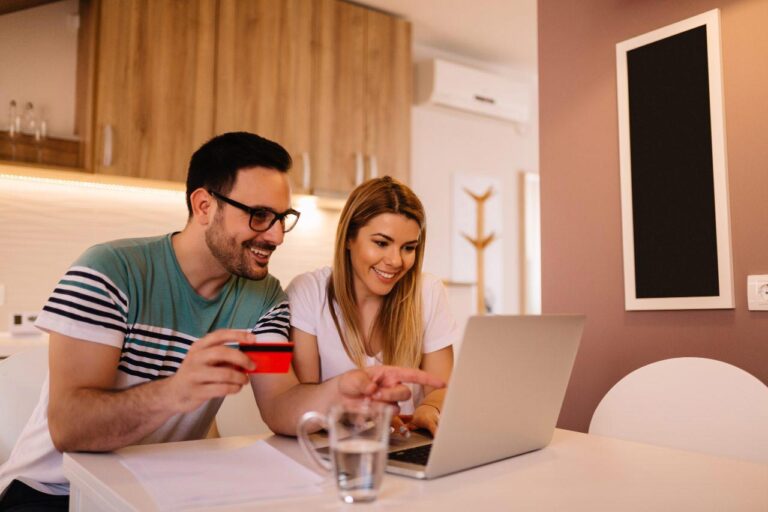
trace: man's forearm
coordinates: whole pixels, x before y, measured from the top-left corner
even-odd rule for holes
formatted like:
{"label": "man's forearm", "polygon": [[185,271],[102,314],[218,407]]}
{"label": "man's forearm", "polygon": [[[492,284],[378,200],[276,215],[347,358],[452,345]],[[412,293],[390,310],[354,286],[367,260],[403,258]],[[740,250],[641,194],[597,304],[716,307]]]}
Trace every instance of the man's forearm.
{"label": "man's forearm", "polygon": [[77,389],[49,404],[49,427],[54,446],[60,451],[110,451],[136,443],[157,429],[175,413],[173,409],[163,397],[168,396],[164,389],[169,384],[168,379],[164,379],[139,385],[123,390]]}
{"label": "man's forearm", "polygon": [[296,435],[296,429],[298,421],[304,413],[311,410],[325,414],[332,404],[341,400],[341,395],[338,389],[338,377],[318,384],[298,384],[278,395],[265,407],[261,408],[262,416],[265,422],[273,432],[285,435]]}

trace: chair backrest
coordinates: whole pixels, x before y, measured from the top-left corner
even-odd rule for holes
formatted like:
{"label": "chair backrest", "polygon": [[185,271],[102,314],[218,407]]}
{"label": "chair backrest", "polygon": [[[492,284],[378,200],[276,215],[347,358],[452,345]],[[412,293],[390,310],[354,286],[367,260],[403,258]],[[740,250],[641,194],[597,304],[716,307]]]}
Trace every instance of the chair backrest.
{"label": "chair backrest", "polygon": [[664,360],[639,368],[623,378],[606,394],[595,411],[589,429],[589,433],[665,446],[768,463],[768,387],[749,373],[724,362],[703,358],[685,357]]}
{"label": "chair backrest", "polygon": [[13,354],[9,357],[0,361],[0,463],[4,462],[8,457],[18,437],[38,402],[41,389],[48,370],[48,346],[39,346],[22,350]]}

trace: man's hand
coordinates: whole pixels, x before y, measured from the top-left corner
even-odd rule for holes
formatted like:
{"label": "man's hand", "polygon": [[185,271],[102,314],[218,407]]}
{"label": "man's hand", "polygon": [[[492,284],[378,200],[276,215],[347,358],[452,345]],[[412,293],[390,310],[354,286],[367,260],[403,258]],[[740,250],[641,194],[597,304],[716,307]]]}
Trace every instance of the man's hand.
{"label": "man's hand", "polygon": [[243,385],[250,381],[242,369],[252,370],[256,365],[243,352],[224,345],[228,342],[252,343],[256,341],[256,337],[246,331],[226,329],[213,332],[195,341],[175,375],[168,379],[172,382],[171,407],[178,412],[189,412],[197,408],[208,400],[239,392]]}
{"label": "man's hand", "polygon": [[244,353],[223,345],[227,342],[253,341],[253,336],[244,331],[221,330],[203,337],[193,343],[186,357],[175,374],[167,378],[154,380],[124,389],[114,389],[121,352],[120,348],[69,337],[53,332],[50,338],[50,360],[54,361],[50,373],[50,399],[48,407],[49,430],[55,447],[60,451],[110,451],[136,443],[160,427],[175,414],[194,410],[209,399],[237,392],[248,379],[241,369],[255,366]]}
{"label": "man's hand", "polygon": [[411,397],[411,391],[404,383],[419,384],[436,388],[442,388],[446,385],[444,381],[430,374],[418,369],[389,366],[374,366],[359,370],[352,370],[342,375],[338,382],[339,390],[344,398],[353,399],[369,397],[379,401],[394,402],[406,400]]}

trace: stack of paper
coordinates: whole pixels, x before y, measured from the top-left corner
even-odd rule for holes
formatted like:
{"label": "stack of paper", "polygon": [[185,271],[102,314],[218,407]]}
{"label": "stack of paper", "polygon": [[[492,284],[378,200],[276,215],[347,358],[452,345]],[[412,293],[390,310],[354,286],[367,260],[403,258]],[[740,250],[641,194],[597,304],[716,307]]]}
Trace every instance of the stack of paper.
{"label": "stack of paper", "polygon": [[121,454],[121,463],[135,474],[151,495],[161,510],[176,510],[184,508],[233,504],[266,499],[303,496],[322,492],[320,485],[324,479],[263,441],[259,441],[246,447],[233,449],[201,449],[188,452],[176,452],[163,450],[152,454],[135,453]]}

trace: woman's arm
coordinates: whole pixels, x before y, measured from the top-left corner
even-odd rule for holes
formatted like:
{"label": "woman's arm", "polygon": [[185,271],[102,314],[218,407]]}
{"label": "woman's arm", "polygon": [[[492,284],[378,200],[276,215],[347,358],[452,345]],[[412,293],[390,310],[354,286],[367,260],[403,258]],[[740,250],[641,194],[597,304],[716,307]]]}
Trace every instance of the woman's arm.
{"label": "woman's arm", "polygon": [[[439,350],[424,354],[422,358],[420,369],[441,379],[447,382],[449,380],[453,367],[453,351],[452,344]],[[428,386],[424,386],[425,401],[427,396],[431,395],[435,389]]]}
{"label": "woman's arm", "polygon": [[291,329],[291,339],[294,343],[293,366],[294,371],[300,383],[320,383],[320,364],[317,337],[292,326]]}
{"label": "woman's arm", "polygon": [[[405,427],[411,430],[418,428],[426,428],[434,435],[437,429],[446,389],[438,389],[428,386],[424,386],[424,399],[418,404],[410,421]],[[448,382],[453,366],[453,351],[451,345],[436,351],[424,354],[420,368],[427,373]],[[398,424],[393,424],[396,430],[400,430]]]}

